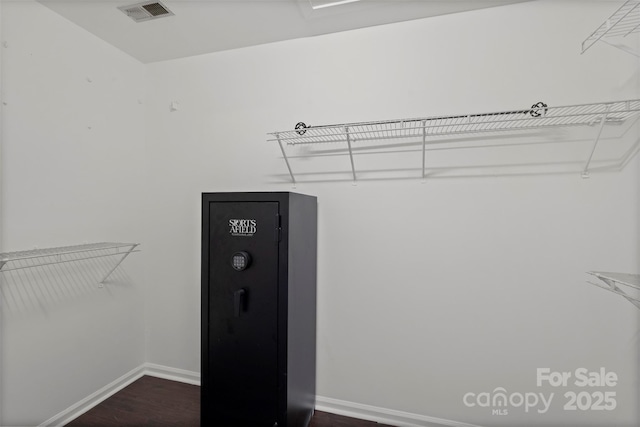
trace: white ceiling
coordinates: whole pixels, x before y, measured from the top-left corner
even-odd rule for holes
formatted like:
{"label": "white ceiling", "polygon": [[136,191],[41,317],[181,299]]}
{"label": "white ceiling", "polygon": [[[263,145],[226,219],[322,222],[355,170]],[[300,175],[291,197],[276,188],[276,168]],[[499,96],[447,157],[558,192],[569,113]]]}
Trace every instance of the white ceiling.
{"label": "white ceiling", "polygon": [[175,15],[159,19],[136,23],[117,7],[137,3],[141,0],[38,0],[55,12],[144,63],[160,61],[285,40],[331,33],[384,24],[516,3],[530,0],[366,0],[327,8],[313,9],[311,2],[327,2],[327,0],[160,0]]}

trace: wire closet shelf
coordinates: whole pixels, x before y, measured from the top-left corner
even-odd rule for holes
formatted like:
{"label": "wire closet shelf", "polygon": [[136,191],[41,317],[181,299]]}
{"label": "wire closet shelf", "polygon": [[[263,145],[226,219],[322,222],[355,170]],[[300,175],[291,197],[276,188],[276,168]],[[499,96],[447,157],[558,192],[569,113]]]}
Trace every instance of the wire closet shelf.
{"label": "wire closet shelf", "polygon": [[99,242],[101,243],[96,243],[50,248],[11,252],[0,253],[0,272],[4,272],[48,266],[58,264],[82,261],[107,257],[116,257],[116,263],[103,277],[100,283],[102,283],[110,276],[129,254],[137,251],[138,243]]}
{"label": "wire closet shelf", "polygon": [[582,42],[582,54],[599,41],[606,42],[606,39],[614,37],[620,37],[624,38],[634,33],[640,32],[640,0],[628,0],[590,35]]}
{"label": "wire closet shelf", "polygon": [[297,129],[268,133],[268,141],[278,142],[293,182],[296,182],[283,144],[292,146],[308,144],[347,143],[353,170],[353,159],[352,144],[360,142],[398,139],[421,138],[423,146],[423,179],[425,147],[427,140],[435,137],[458,136],[469,136],[492,133],[513,132],[537,129],[563,127],[596,126],[598,130],[591,155],[583,171],[583,175],[588,174],[589,165],[604,126],[608,124],[622,124],[628,119],[640,113],[640,99],[621,101],[550,107],[543,103],[538,103],[528,109],[486,113],[389,120],[316,126],[307,126],[300,122]]}
{"label": "wire closet shelf", "polygon": [[626,292],[618,285],[640,291],[640,274],[634,274],[610,272],[589,271],[591,272],[587,273],[601,280],[604,284],[587,281],[590,284],[616,294],[621,296],[638,308],[640,308],[640,299],[630,295]]}

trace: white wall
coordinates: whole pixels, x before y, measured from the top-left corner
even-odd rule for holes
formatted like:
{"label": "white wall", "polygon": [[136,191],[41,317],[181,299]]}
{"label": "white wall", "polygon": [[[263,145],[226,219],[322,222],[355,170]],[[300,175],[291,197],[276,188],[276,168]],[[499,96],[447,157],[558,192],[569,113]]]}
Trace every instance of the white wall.
{"label": "white wall", "polygon": [[[638,272],[638,158],[620,172],[600,173],[585,181],[573,174],[504,175],[491,169],[485,178],[432,176],[424,185],[416,180],[300,184],[296,190],[319,196],[318,394],[325,397],[487,426],[638,425],[638,310],[621,298],[586,284],[588,270]],[[285,166],[276,144],[266,142],[266,132],[289,129],[300,120],[313,124],[492,111],[526,107],[539,100],[555,106],[638,97],[638,60],[603,44],[580,56],[580,42],[612,12],[610,2],[540,1],[219,53],[149,65],[147,106],[149,219],[146,237],[148,293],[147,351],[150,362],[199,371],[200,192],[209,191],[290,190]],[[536,368],[562,371],[605,368],[618,374],[617,399],[616,411],[564,411],[564,392],[577,389],[536,387]],[[466,392],[491,392],[499,386],[512,392],[556,392],[555,400],[546,415],[511,407],[509,416],[492,416],[489,408],[466,408],[462,399]],[[587,159],[589,143],[569,147],[569,154],[580,165]],[[483,154],[473,150],[459,153],[463,163]],[[372,167],[395,167],[381,158],[369,161]],[[636,128],[623,139],[627,147],[635,142]],[[178,102],[179,110],[170,112],[170,102]]]}
{"label": "white wall", "polygon": [[[4,93],[2,76],[4,68],[3,63],[3,58],[4,54],[1,45],[3,37],[3,6],[0,2],[0,99],[3,98],[3,93]],[[3,130],[4,128],[4,113],[1,103],[0,106],[0,164],[2,164],[2,150],[4,134]],[[0,170],[0,225],[2,222],[3,213],[2,204],[3,199],[2,194],[2,174]],[[0,384],[3,384],[3,375],[2,368],[3,364],[2,357],[2,351],[0,351]],[[0,347],[3,342],[3,328],[0,324]],[[2,398],[0,393],[0,420],[3,420],[2,409]],[[0,253],[2,250],[2,226],[0,226]],[[0,314],[3,309],[3,301],[0,297]]]}
{"label": "white wall", "polygon": [[[36,2],[2,2],[2,60],[3,106],[2,135],[2,249],[9,251],[51,247],[102,241],[142,241],[144,194],[144,105],[138,102],[144,95],[144,68],[140,63],[77,27]],[[61,266],[2,276],[2,344],[1,425],[22,426],[38,425],[144,362],[143,253],[131,255],[103,288],[98,288],[92,270],[101,268],[100,260],[81,266]]]}
{"label": "white wall", "polygon": [[[554,105],[638,98],[638,59],[602,44],[579,56],[580,42],[611,13],[611,2],[540,1],[153,64],[145,67],[34,2],[2,2],[1,16],[3,109],[2,126],[2,251],[106,240],[142,241],[144,252],[131,256],[113,282],[100,289],[70,273],[67,281],[33,275],[26,292],[16,290],[17,283],[2,283],[0,425],[36,425],[146,361],[199,372],[200,312],[200,192],[207,191],[291,190],[277,145],[265,142],[267,132],[291,128],[298,121],[316,124],[526,108],[539,100]],[[621,298],[586,284],[586,270],[637,272],[640,159],[636,158],[621,172],[596,173],[587,181],[574,174],[526,174],[523,169],[481,168],[484,177],[468,177],[461,168],[439,169],[477,161],[502,164],[522,151],[490,152],[471,150],[429,156],[429,180],[399,180],[300,184],[296,190],[319,197],[318,394],[324,397],[487,426],[638,425],[638,310]],[[542,366],[561,371],[605,367],[620,377],[616,390],[618,406],[615,411],[563,411],[564,392],[575,388],[537,388],[534,371]],[[488,408],[466,408],[462,399],[466,392],[491,392],[499,386],[511,392],[556,392],[551,410],[544,415],[511,408],[508,416],[492,416]],[[582,164],[588,151],[582,141],[562,150],[565,157]],[[619,141],[607,140],[614,148],[631,146],[639,134],[636,127]],[[382,157],[357,158],[371,168],[395,168]],[[295,165],[300,169],[318,164],[306,160]],[[348,165],[342,157],[328,167]]]}

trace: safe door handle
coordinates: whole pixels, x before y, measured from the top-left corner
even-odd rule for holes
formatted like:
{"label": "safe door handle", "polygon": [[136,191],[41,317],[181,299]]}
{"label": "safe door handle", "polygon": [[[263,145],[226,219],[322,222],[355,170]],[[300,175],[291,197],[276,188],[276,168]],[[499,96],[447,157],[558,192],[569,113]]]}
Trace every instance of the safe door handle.
{"label": "safe door handle", "polygon": [[242,311],[244,311],[246,295],[246,293],[245,289],[238,289],[233,293],[234,301],[234,313],[235,317],[240,317]]}

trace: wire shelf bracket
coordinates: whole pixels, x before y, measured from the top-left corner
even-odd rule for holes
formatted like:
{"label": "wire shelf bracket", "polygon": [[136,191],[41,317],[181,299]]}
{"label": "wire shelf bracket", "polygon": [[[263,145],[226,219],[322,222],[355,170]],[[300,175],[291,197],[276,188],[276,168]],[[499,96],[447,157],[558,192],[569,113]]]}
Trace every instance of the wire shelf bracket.
{"label": "wire shelf bracket", "polygon": [[587,273],[601,280],[605,285],[598,283],[587,281],[590,284],[616,294],[621,296],[638,308],[640,309],[640,299],[637,298],[630,295],[617,285],[620,285],[640,291],[640,274],[633,274],[609,272],[590,271]]}
{"label": "wire shelf bracket", "polygon": [[591,163],[604,129],[608,125],[621,125],[631,118],[640,115],[640,99],[553,107],[549,107],[543,103],[534,104],[530,109],[511,111],[417,118],[316,126],[299,127],[300,123],[292,130],[267,133],[267,141],[278,142],[292,182],[296,185],[296,178],[284,146],[295,146],[314,144],[346,143],[350,160],[352,180],[356,184],[357,176],[354,158],[354,147],[368,142],[400,140],[413,138],[422,142],[422,179],[426,179],[426,149],[428,145],[448,136],[465,137],[484,135],[489,139],[491,134],[510,132],[514,133],[539,129],[578,127],[593,127],[598,125],[594,142],[582,172],[584,178],[588,177]]}
{"label": "wire shelf bracket", "polygon": [[285,160],[287,168],[291,177],[292,182],[295,186],[296,182],[295,177],[293,174],[288,157],[287,156],[283,146],[280,138],[279,133],[274,133],[275,137],[279,145],[281,151]]}
{"label": "wire shelf bracket", "polygon": [[[600,41],[615,47],[620,48],[606,40],[615,37],[620,37],[624,38],[632,34],[640,31],[640,0],[628,0],[590,35],[582,43],[582,54],[595,44]],[[637,54],[624,49],[623,51],[638,56]]]}
{"label": "wire shelf bracket", "polygon": [[352,172],[353,180],[354,185],[356,182],[356,175],[354,163],[352,147],[351,142],[351,138],[349,132],[349,127],[347,126],[344,131],[345,131],[346,139],[348,147],[349,154]]}
{"label": "wire shelf bracket", "polygon": [[0,273],[11,271],[41,267],[58,264],[75,262],[106,257],[116,257],[117,259],[115,264],[102,278],[99,282],[101,286],[107,279],[117,268],[131,253],[138,252],[137,248],[140,243],[125,243],[101,242],[96,243],[52,248],[0,253]]}
{"label": "wire shelf bracket", "polygon": [[582,173],[582,178],[587,178],[590,176],[589,171],[589,167],[594,155],[605,125],[607,117],[609,111],[611,106],[607,104],[605,111],[600,119],[600,123],[596,137],[591,151]]}

